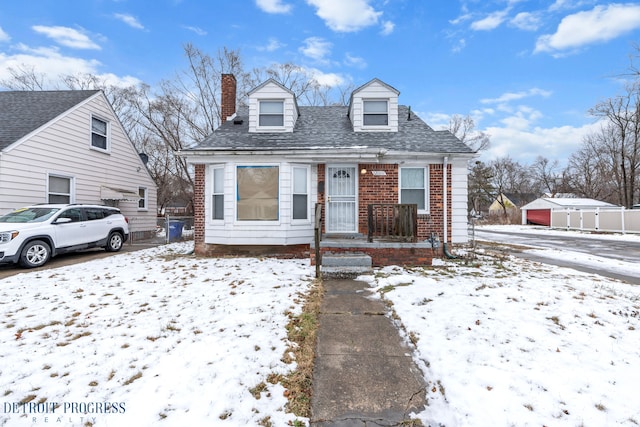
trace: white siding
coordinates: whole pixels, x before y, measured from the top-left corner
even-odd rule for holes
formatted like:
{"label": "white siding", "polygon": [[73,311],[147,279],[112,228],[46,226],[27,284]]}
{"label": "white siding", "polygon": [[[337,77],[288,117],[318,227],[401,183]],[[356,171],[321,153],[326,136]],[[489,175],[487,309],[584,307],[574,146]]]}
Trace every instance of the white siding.
{"label": "white siding", "polygon": [[[241,245],[277,245],[310,244],[314,236],[313,207],[317,197],[317,166],[311,166],[308,178],[311,184],[308,196],[309,202],[309,216],[307,221],[301,220],[292,221],[292,167],[305,165],[285,162],[275,163],[267,158],[263,163],[254,158],[246,162],[230,162],[208,165],[206,174],[205,197],[205,243],[210,244]],[[236,221],[236,167],[241,166],[254,165],[259,166],[274,165],[279,167],[279,221]],[[225,171],[224,176],[224,220],[213,220],[212,205],[212,198],[213,168],[224,164]]]}
{"label": "white siding", "polygon": [[[297,107],[294,98],[293,94],[284,90],[276,84],[270,83],[264,86],[250,95],[249,104],[249,132],[293,132],[298,115]],[[284,100],[284,128],[261,128],[258,126],[259,112],[259,100]]]}
{"label": "white siding", "polygon": [[[5,213],[20,206],[47,202],[47,176],[51,173],[73,177],[75,182],[74,203],[104,204],[100,197],[100,187],[104,185],[125,189],[137,193],[139,187],[146,187],[148,192],[148,211],[139,211],[137,201],[123,201],[118,205],[125,215],[134,219],[131,231],[154,230],[156,221],[156,186],[113,112],[105,97],[100,93],[79,106],[71,110],[25,140],[8,148],[0,157],[0,213]],[[110,152],[104,152],[90,148],[92,114],[109,122]]]}
{"label": "white siding", "polygon": [[[378,132],[380,131],[387,132],[391,131],[398,132],[398,98],[397,94],[378,82],[375,81],[354,93],[349,113],[350,119],[353,125],[354,131],[367,132]],[[388,126],[363,126],[363,100],[388,100],[389,115],[388,122]]]}
{"label": "white siding", "polygon": [[452,214],[451,223],[452,221],[451,237],[452,243],[457,244],[468,243],[468,221],[467,178],[468,170],[466,160],[457,160],[453,159],[451,165],[452,169],[451,180],[451,204]]}

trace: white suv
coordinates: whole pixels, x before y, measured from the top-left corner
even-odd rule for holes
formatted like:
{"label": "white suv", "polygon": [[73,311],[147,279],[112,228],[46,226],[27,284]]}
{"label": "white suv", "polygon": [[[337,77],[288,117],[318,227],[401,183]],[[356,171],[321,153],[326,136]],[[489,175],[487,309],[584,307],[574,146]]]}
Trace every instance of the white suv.
{"label": "white suv", "polygon": [[0,217],[0,263],[19,263],[22,267],[32,268],[42,266],[52,257],[62,253],[100,247],[111,252],[119,251],[128,238],[129,233],[127,220],[117,208],[97,205],[57,204],[44,204],[22,208]]}

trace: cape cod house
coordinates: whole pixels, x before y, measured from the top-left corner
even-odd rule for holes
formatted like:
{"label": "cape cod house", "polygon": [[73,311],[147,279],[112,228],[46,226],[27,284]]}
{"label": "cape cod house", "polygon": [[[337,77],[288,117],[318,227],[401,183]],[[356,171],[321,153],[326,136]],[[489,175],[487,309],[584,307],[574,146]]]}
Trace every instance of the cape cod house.
{"label": "cape cod house", "polygon": [[130,232],[133,239],[154,233],[156,226],[156,186],[148,171],[145,163],[130,140],[103,92],[98,90],[60,91],[0,91],[0,215],[27,205],[46,203],[71,203],[104,204],[118,207],[129,220]]}
{"label": "cape cod house", "polygon": [[[447,243],[459,244],[467,242],[467,161],[475,156],[472,150],[448,131],[434,131],[407,107],[398,104],[399,91],[376,78],[354,90],[348,106],[299,106],[294,93],[271,78],[248,93],[248,106],[236,112],[236,81],[233,75],[222,75],[222,124],[215,132],[193,147],[181,153],[195,169],[195,248],[198,255],[235,254],[267,254],[310,255],[313,263],[318,243],[320,252],[357,252],[371,255],[374,265],[431,263],[432,257],[447,254]],[[314,237],[317,227],[323,239],[317,243]]]}

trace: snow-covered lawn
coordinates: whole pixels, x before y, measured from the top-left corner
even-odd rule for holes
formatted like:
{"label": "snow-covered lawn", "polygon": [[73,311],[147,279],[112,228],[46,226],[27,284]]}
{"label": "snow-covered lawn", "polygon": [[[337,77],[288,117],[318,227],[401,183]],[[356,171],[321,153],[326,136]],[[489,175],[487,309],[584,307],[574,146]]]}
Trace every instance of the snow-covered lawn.
{"label": "snow-covered lawn", "polygon": [[0,426],[147,426],[264,425],[283,426],[297,418],[283,411],[287,401],[282,386],[266,381],[271,373],[287,373],[294,367],[280,361],[287,347],[286,334],[287,312],[299,313],[302,302],[299,294],[308,291],[312,278],[308,260],[238,259],[202,259],[174,255],[188,252],[194,244],[178,243],[159,248],[118,255],[69,267],[20,274],[0,281]]}
{"label": "snow-covered lawn", "polygon": [[426,424],[453,426],[601,426],[623,425],[635,426],[640,424],[640,396],[637,392],[640,375],[640,288],[568,269],[533,263],[509,257],[504,259],[487,258],[477,263],[441,262],[439,267],[407,269],[389,267],[360,278],[368,281],[387,299],[391,301],[404,327],[407,338],[417,342],[416,360],[422,367],[429,386],[430,406],[419,416]]}
{"label": "snow-covered lawn", "polygon": [[[271,373],[285,373],[295,367],[280,361],[289,344],[285,338],[289,312],[298,313],[303,302],[300,296],[310,288],[314,271],[307,260],[243,259],[231,258],[209,259],[180,255],[191,250],[191,243],[178,243],[42,272],[25,272],[0,281],[0,426],[257,426],[262,425],[285,426],[297,418],[285,412],[284,388],[267,380]],[[465,426],[599,426],[640,424],[640,369],[640,288],[596,276],[507,257],[468,264],[458,260],[442,262],[434,268],[405,269],[391,266],[362,277],[392,302],[407,339],[418,342],[415,357],[429,383],[429,407],[418,416],[428,425]],[[53,413],[37,413],[49,410],[52,403],[60,403]]]}

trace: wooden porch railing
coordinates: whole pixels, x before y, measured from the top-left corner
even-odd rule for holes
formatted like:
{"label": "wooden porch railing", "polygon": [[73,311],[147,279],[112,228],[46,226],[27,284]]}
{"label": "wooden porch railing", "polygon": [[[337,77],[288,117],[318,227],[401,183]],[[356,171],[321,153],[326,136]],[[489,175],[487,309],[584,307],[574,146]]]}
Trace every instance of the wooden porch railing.
{"label": "wooden porch railing", "polygon": [[417,204],[370,204],[368,207],[368,241],[372,242],[374,238],[412,242],[417,242]]}
{"label": "wooden porch railing", "polygon": [[314,232],[315,254],[315,277],[320,279],[321,275],[321,256],[320,245],[322,229],[322,203],[315,203],[315,219]]}

